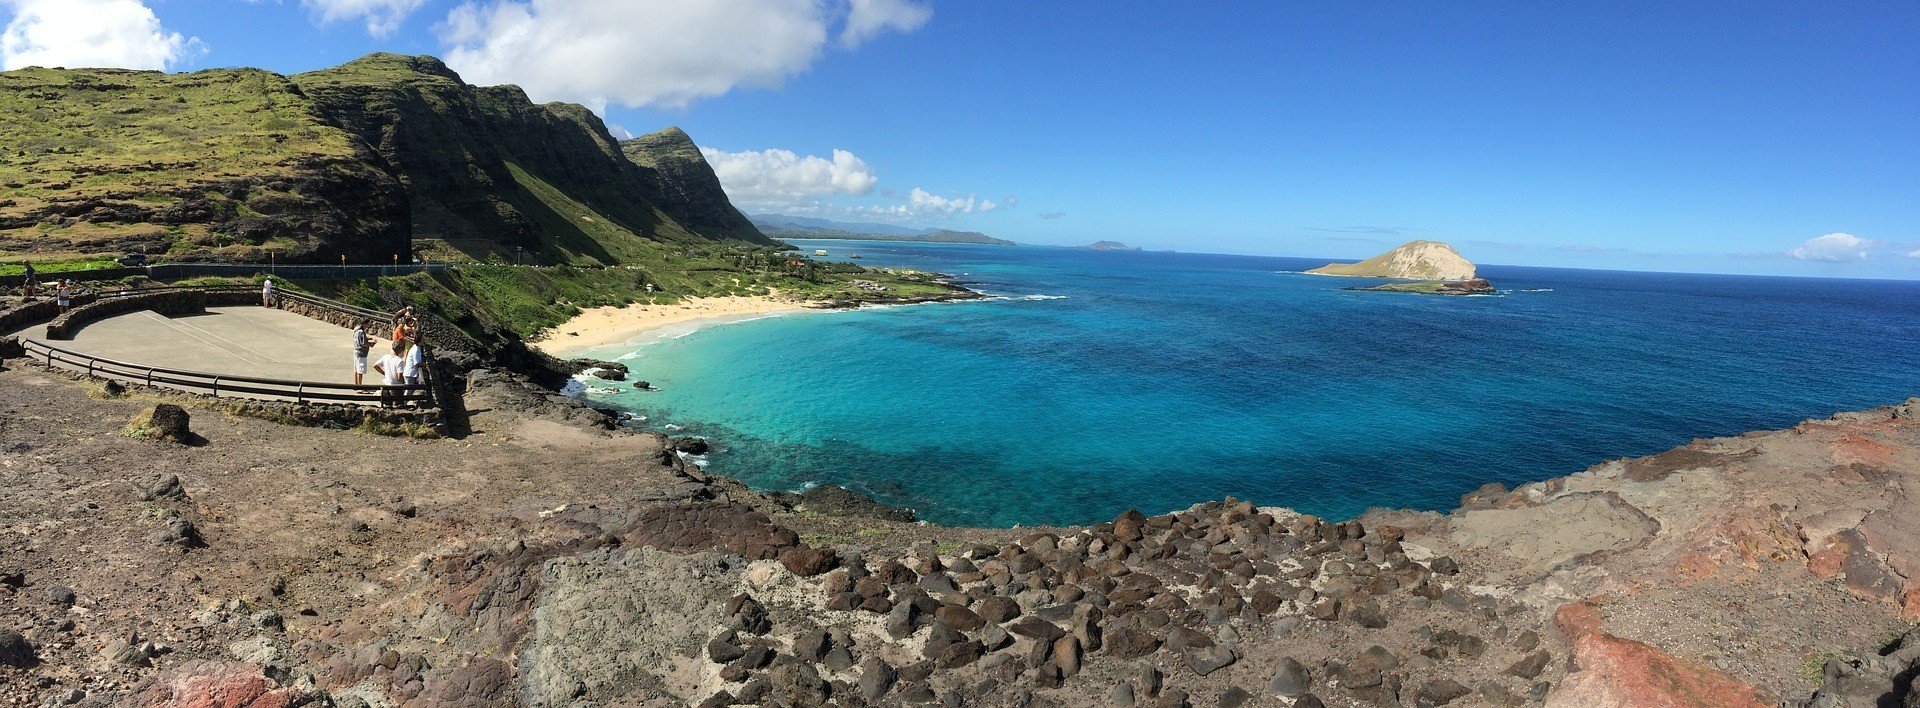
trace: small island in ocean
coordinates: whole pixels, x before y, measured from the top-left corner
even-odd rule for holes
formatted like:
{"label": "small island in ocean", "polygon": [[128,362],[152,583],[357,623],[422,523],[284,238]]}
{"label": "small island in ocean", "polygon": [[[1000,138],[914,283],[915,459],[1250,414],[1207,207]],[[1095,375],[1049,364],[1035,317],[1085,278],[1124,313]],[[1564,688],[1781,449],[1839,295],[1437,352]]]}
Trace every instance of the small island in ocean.
{"label": "small island in ocean", "polygon": [[1384,253],[1353,264],[1333,263],[1306,271],[1310,274],[1352,277],[1391,278],[1414,281],[1392,283],[1376,286],[1347,288],[1357,290],[1444,295],[1492,294],[1495,290],[1487,280],[1476,277],[1477,268],[1446,243],[1416,239]]}
{"label": "small island in ocean", "polygon": [[1097,250],[1138,251],[1142,249],[1135,247],[1131,247],[1121,242],[1101,240],[1083,247],[1088,249]]}

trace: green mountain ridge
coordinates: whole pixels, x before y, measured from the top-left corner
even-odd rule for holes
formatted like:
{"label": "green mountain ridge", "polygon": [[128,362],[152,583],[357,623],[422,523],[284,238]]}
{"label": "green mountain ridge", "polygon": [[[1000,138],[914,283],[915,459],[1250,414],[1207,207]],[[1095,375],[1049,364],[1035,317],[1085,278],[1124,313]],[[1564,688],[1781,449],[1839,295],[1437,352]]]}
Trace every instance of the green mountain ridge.
{"label": "green mountain ridge", "polygon": [[0,73],[0,142],[0,257],[142,252],[177,260],[352,262],[383,263],[417,254],[439,259],[602,265],[658,262],[695,245],[722,243],[756,247],[778,246],[731,206],[692,140],[674,128],[624,142],[614,140],[599,117],[576,103],[533,104],[517,86],[469,86],[436,58],[377,53],[328,69],[287,76],[256,69],[216,69],[182,74],[104,69],[24,69]]}

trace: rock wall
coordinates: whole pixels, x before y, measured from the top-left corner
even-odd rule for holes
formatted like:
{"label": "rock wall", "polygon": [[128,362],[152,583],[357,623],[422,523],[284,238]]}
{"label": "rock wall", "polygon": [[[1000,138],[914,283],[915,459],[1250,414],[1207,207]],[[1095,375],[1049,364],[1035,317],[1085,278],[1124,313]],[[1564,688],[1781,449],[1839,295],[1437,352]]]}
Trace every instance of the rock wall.
{"label": "rock wall", "polygon": [[45,333],[48,340],[71,340],[76,332],[93,321],[135,311],[150,310],[169,316],[174,316],[204,312],[208,302],[209,294],[199,290],[168,290],[154,293],[105,298],[77,306],[48,323]]}

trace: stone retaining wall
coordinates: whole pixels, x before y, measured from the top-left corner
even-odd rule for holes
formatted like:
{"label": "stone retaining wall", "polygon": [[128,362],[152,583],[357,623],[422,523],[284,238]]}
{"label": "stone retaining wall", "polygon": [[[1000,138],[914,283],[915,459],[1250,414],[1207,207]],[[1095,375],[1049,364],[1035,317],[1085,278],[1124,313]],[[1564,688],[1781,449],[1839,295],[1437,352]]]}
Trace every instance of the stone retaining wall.
{"label": "stone retaining wall", "polygon": [[0,311],[0,332],[13,332],[37,323],[44,322],[58,316],[57,302],[50,297],[25,303]]}
{"label": "stone retaining wall", "polygon": [[[313,319],[349,329],[366,319],[359,315],[290,298],[276,296],[275,306],[279,309]],[[382,336],[391,324],[390,319],[368,321],[368,332],[370,336]],[[256,294],[253,301],[258,302]]]}
{"label": "stone retaining wall", "polygon": [[204,312],[210,295],[200,290],[169,290],[160,292],[103,299],[77,306],[50,321],[46,328],[46,339],[51,340],[71,340],[74,333],[92,321],[134,311],[151,310],[167,316],[174,316]]}

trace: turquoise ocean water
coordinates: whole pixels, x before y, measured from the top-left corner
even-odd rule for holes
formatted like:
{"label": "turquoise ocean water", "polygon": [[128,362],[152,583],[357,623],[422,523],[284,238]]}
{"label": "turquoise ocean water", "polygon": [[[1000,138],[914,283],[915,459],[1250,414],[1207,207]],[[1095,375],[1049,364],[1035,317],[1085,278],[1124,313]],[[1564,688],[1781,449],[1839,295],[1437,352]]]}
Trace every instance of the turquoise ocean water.
{"label": "turquoise ocean water", "polygon": [[765,489],[792,490],[813,483],[838,483],[946,524],[1080,523],[1108,519],[1128,507],[1156,513],[1228,496],[1342,518],[1375,506],[1446,509],[1484,482],[1521,483],[1574,472],[1610,457],[1654,453],[1699,437],[1787,426],[1805,418],[1897,402],[1920,392],[1920,283],[1484,267],[1501,296],[1453,298],[1345,291],[1357,281],[1299,274],[1324,260],[1023,247],[818,241],[795,244],[839,258],[858,251],[864,265],[912,267],[954,274],[995,300],[775,316],[721,326],[685,327],[591,355],[621,359],[662,391],[603,390],[589,396],[648,416],[648,426],[710,438],[709,468]]}

